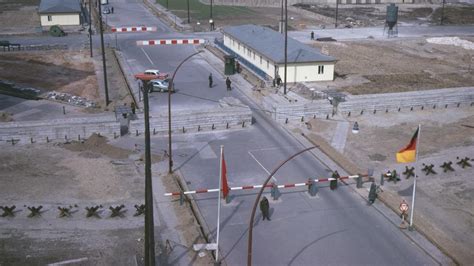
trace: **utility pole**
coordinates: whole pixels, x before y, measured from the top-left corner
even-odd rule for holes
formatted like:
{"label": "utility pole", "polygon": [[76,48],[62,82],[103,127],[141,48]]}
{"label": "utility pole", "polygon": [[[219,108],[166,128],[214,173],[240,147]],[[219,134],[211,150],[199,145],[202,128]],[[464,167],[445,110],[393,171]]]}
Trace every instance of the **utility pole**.
{"label": "utility pole", "polygon": [[103,65],[104,85],[105,89],[106,105],[107,107],[109,103],[109,98],[107,81],[106,62],[104,44],[103,31],[102,18],[101,3],[98,4],[99,10],[99,18],[101,42],[102,53]]}
{"label": "utility pole", "polygon": [[92,38],[92,15],[91,17],[92,9],[92,0],[89,0],[89,33],[90,49],[90,55],[91,59],[93,57]]}
{"label": "utility pole", "polygon": [[189,0],[187,0],[187,12],[188,24],[190,24],[190,11]]}
{"label": "utility pole", "polygon": [[336,0],[336,4],[335,19],[335,28],[337,28],[338,16],[338,8],[339,0]]}
{"label": "utility pole", "polygon": [[145,264],[148,266],[155,266],[155,252],[154,231],[153,208],[152,183],[151,164],[150,132],[149,119],[149,100],[148,95],[150,83],[146,80],[143,80],[143,86],[144,110],[145,134]]}
{"label": "utility pole", "polygon": [[284,95],[286,95],[287,91],[287,45],[288,37],[287,33],[288,23],[288,15],[287,4],[287,0],[284,0],[285,6],[285,24],[284,29],[285,33],[284,48]]}
{"label": "utility pole", "polygon": [[445,0],[443,0],[442,5],[442,10],[441,14],[440,25],[443,25],[444,19],[444,14]]}
{"label": "utility pole", "polygon": [[284,25],[283,27],[284,21],[284,0],[282,0],[281,3],[281,15],[279,23],[279,32],[282,33],[283,33]]}

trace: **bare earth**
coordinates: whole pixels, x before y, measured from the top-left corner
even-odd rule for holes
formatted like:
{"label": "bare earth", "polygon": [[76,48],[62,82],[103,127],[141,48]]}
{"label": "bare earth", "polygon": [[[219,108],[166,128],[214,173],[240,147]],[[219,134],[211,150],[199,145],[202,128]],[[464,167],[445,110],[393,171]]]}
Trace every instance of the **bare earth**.
{"label": "bare earth", "polygon": [[[338,59],[336,66],[336,79],[332,82],[323,82],[315,83],[314,86],[322,88],[330,88],[354,94],[364,94],[411,91],[418,90],[442,88],[474,86],[474,50],[465,49],[459,46],[430,43],[424,37],[414,39],[399,39],[383,41],[364,40],[360,41],[328,42],[319,42],[314,45],[324,52]],[[473,44],[473,37],[459,39],[469,41]]]}
{"label": "bare earth", "polygon": [[[94,135],[84,143],[36,145],[4,147],[0,156],[0,181],[0,206],[16,205],[18,210],[13,217],[0,217],[0,265],[21,265],[32,264],[39,265],[75,259],[86,259],[85,265],[134,265],[136,260],[142,262],[144,246],[144,215],[134,216],[135,211],[134,204],[144,204],[144,172],[143,161],[128,158],[140,158],[139,154],[132,155],[132,151],[115,147],[106,143],[105,138]],[[197,223],[188,208],[179,206],[179,200],[170,203],[176,211],[178,221],[175,230],[179,230],[183,236],[182,243],[176,243],[190,248],[193,242],[205,242],[201,237]],[[156,228],[156,255],[161,257],[165,250],[164,245],[161,241],[160,228]],[[99,213],[100,217],[86,218],[85,207],[103,205]],[[125,205],[125,211],[121,217],[110,217],[109,206]],[[161,181],[168,191],[178,190],[172,177],[161,176]],[[40,217],[28,218],[29,212],[25,206],[40,206],[44,206]],[[59,218],[58,207],[65,207],[77,205],[73,210],[72,217]],[[210,258],[209,254],[201,259],[198,255],[194,260],[195,265],[208,265]],[[161,156],[154,155],[153,161],[158,162],[162,160]]]}

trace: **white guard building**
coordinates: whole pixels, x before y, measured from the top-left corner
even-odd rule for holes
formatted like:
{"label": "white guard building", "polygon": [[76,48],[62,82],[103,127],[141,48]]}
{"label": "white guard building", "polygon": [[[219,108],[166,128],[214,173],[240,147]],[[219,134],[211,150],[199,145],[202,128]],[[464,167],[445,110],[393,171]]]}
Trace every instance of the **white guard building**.
{"label": "white guard building", "polygon": [[81,25],[81,6],[79,0],[41,0],[38,12],[40,16],[41,20],[41,26],[45,27],[54,25],[67,26],[72,26]]}
{"label": "white guard building", "polygon": [[[276,78],[277,74],[284,80],[284,35],[269,28],[253,25],[242,25],[238,26],[231,26],[223,28],[223,42],[224,46],[257,68],[262,71],[272,79]],[[288,37],[287,68],[287,83],[299,82],[330,81],[334,79],[334,67],[336,59],[330,56],[323,54],[318,50]]]}

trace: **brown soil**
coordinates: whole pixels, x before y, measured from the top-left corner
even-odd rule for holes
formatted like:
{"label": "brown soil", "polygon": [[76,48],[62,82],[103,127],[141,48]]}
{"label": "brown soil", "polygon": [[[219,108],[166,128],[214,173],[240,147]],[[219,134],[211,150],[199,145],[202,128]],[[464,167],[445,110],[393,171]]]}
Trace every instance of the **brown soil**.
{"label": "brown soil", "polygon": [[35,28],[40,26],[40,17],[38,16],[37,9],[39,5],[40,1],[38,0],[0,0],[0,25],[2,25],[0,28],[0,33],[33,33]]}
{"label": "brown soil", "polygon": [[0,53],[0,79],[8,80],[20,84],[41,89],[45,91],[51,91],[66,92],[77,96],[81,96],[94,101],[99,100],[99,95],[97,90],[98,86],[93,63],[86,52],[75,52],[71,51],[58,53],[58,52],[45,51],[45,52]]}
{"label": "brown soil", "polygon": [[0,111],[0,122],[8,122],[13,121],[13,118],[10,116],[12,116],[11,114],[6,112]]}
{"label": "brown soil", "polygon": [[[469,70],[471,62],[467,59],[474,56],[474,51],[454,46],[429,43],[423,38],[417,39],[410,39],[386,41],[375,41],[367,40],[362,42],[358,41],[316,43],[315,46],[338,59],[335,70],[339,77],[333,82],[327,83],[328,86],[354,94],[398,92],[439,88],[474,86],[474,75]],[[473,41],[472,36],[463,39]]]}

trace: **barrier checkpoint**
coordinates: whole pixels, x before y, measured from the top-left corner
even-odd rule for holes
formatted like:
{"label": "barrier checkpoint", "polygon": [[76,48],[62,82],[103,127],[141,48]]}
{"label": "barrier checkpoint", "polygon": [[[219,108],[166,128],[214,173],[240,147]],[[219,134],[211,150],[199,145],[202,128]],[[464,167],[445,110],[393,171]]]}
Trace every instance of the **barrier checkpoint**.
{"label": "barrier checkpoint", "polygon": [[158,45],[169,45],[188,44],[203,44],[205,43],[205,39],[162,39],[160,40],[143,40],[137,41],[137,45],[141,46]]}
{"label": "barrier checkpoint", "polygon": [[144,32],[153,31],[157,31],[157,28],[155,27],[137,26],[133,26],[135,27],[112,27],[111,31],[114,32]]}
{"label": "barrier checkpoint", "polygon": [[[307,186],[313,183],[333,181],[339,179],[343,180],[346,179],[355,179],[364,177],[368,177],[370,175],[352,175],[350,176],[344,176],[337,178],[329,178],[313,179],[315,180],[310,179],[306,182],[302,183],[297,183],[280,185],[276,185],[276,188],[280,189],[281,188],[290,188],[294,187]],[[192,194],[209,193],[214,192],[218,192],[222,189],[217,188],[213,189],[200,189],[191,191],[177,192],[165,193],[164,196],[176,196]],[[249,185],[251,186],[229,187],[230,192],[231,191],[254,189],[262,188],[262,185]],[[264,188],[274,188],[274,184],[267,184]]]}

